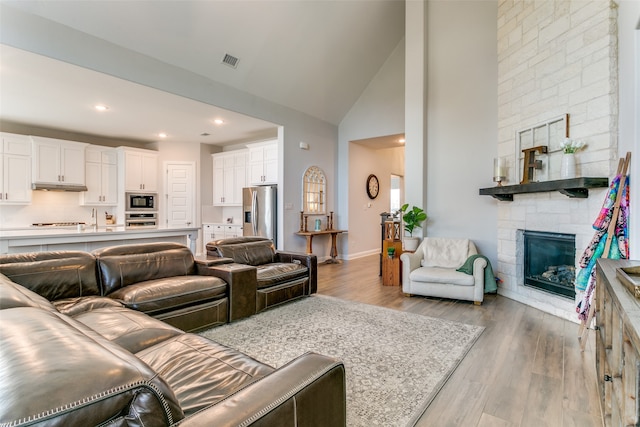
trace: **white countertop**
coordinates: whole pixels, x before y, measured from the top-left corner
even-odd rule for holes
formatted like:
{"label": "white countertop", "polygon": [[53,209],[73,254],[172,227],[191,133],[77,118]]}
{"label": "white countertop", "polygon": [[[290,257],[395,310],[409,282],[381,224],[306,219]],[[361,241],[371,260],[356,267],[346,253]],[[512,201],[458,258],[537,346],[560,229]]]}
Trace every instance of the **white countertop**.
{"label": "white countertop", "polygon": [[163,227],[151,228],[139,228],[127,229],[123,226],[116,225],[112,226],[102,226],[97,228],[86,226],[81,231],[76,227],[34,227],[7,229],[0,229],[0,240],[15,239],[45,238],[50,237],[95,238],[100,236],[111,235],[116,235],[120,236],[125,235],[154,234],[173,233],[178,232],[189,233],[196,232],[200,229],[196,227],[174,228]]}
{"label": "white countertop", "polygon": [[120,244],[147,241],[155,241],[164,240],[171,241],[177,238],[185,240],[193,253],[199,233],[200,227],[170,228],[166,227],[150,228],[139,228],[127,229],[123,226],[116,226],[86,227],[79,231],[77,227],[30,227],[18,229],[0,229],[0,254],[28,251],[53,250],[66,250],[80,247],[86,250],[111,244]]}

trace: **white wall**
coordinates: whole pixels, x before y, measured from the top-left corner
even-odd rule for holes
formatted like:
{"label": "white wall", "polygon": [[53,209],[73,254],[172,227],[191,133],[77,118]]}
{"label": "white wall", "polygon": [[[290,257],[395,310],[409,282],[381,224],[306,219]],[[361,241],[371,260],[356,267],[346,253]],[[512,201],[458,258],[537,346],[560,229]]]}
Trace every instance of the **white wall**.
{"label": "white wall", "polygon": [[[497,1],[428,1],[427,28],[427,140],[426,145],[427,163],[426,170],[427,202],[424,208],[428,215],[426,235],[433,236],[471,238],[481,251],[496,265],[497,255],[497,204],[491,197],[478,195],[479,188],[493,186],[492,177],[493,159],[496,155],[497,127]],[[405,186],[410,187],[413,183],[407,178]]]}
{"label": "white wall", "polygon": [[[349,206],[349,230],[348,249],[349,259],[380,252],[381,248],[381,220],[380,213],[390,211],[390,174],[403,175],[404,167],[404,148],[373,149],[358,143],[351,143],[349,153],[350,158],[349,171],[349,185],[350,189]],[[375,174],[379,180],[380,188],[379,196],[373,200],[368,197],[365,186],[369,174]]]}
{"label": "white wall", "polygon": [[[338,208],[336,202],[339,183],[335,166],[337,154],[337,129],[321,129],[302,126],[292,123],[284,129],[285,141],[289,141],[280,158],[284,158],[284,164],[280,166],[283,176],[282,185],[280,190],[284,223],[285,222],[284,247],[290,250],[305,252],[306,248],[306,238],[292,234],[300,229],[300,212],[302,208],[302,181],[304,173],[309,166],[317,166],[323,170],[327,179],[327,216],[330,211],[334,211],[334,223],[336,225],[339,217]],[[329,256],[329,249],[323,250],[321,245],[322,237],[314,239],[314,253],[320,258]],[[304,150],[299,148],[300,141],[309,144],[309,150]]]}
{"label": "white wall", "polygon": [[[427,119],[426,105],[427,101],[427,78],[428,74],[427,55],[428,46],[427,39],[427,1],[419,0],[407,0],[405,7],[405,37],[406,41],[405,76],[405,146],[405,202],[426,209],[426,202],[427,184],[426,180],[427,168],[427,154],[426,145]],[[424,228],[414,232],[417,237],[422,236]]]}
{"label": "white wall", "polygon": [[[379,251],[379,241],[380,213],[388,210],[388,203],[384,206],[376,201],[368,211],[372,212],[369,220],[363,223],[361,202],[355,203],[357,207],[352,206],[355,200],[368,199],[365,192],[365,180],[371,172],[380,178],[389,171],[378,170],[365,159],[353,155],[352,150],[355,145],[349,142],[352,141],[404,133],[404,76],[405,48],[403,39],[398,45],[358,100],[345,117],[339,127],[338,175],[341,186],[337,189],[340,205],[337,227],[349,230],[348,234],[339,240],[339,254],[348,258],[351,254],[372,251]],[[354,168],[361,172],[352,172]],[[356,146],[356,153],[361,151]],[[372,155],[374,160],[378,155]],[[367,237],[372,235],[378,238]]]}
{"label": "white wall", "polygon": [[632,152],[632,159],[630,173],[632,184],[630,188],[631,194],[631,208],[629,225],[630,247],[630,258],[640,260],[640,186],[636,184],[640,176],[640,2],[636,0],[621,0],[619,4],[618,12],[619,68],[619,129],[618,156],[622,157],[628,152]]}

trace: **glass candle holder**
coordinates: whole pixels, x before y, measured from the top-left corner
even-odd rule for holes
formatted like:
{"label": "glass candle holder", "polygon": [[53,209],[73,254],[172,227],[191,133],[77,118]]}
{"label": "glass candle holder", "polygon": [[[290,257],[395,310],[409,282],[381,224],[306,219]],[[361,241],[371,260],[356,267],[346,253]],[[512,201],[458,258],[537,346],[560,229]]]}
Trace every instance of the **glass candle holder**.
{"label": "glass candle holder", "polygon": [[503,181],[506,179],[506,163],[505,159],[499,157],[494,159],[493,164],[493,181],[498,183],[498,186],[501,186]]}

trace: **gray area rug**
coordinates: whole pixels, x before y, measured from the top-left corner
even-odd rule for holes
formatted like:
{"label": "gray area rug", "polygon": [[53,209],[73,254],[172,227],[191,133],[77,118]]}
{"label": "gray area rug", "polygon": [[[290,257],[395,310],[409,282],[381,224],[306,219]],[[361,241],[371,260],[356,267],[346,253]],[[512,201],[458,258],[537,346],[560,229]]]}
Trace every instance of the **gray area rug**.
{"label": "gray area rug", "polygon": [[314,295],[258,314],[246,319],[200,333],[213,340],[246,353],[260,361],[277,368],[307,351],[314,351],[343,361],[346,371],[347,425],[353,427],[414,425],[431,401],[485,328],[318,295]]}

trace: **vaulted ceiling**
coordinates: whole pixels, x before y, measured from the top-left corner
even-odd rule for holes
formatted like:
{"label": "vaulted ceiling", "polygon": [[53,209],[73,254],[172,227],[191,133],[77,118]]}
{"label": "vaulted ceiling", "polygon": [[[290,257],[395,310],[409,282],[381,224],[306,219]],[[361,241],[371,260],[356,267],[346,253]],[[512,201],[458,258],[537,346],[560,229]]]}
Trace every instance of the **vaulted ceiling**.
{"label": "vaulted ceiling", "polygon": [[[404,0],[256,0],[100,1],[59,1],[1,0],[1,5],[44,18],[175,66],[183,68],[217,82],[337,125],[356,101],[404,35]],[[141,129],[146,120],[181,121],[180,126],[195,126],[222,113],[211,106],[185,99],[177,100],[185,113],[175,116],[162,98],[173,96],[95,72],[64,64],[53,64],[49,58],[29,58],[23,52],[4,46],[0,52],[0,119],[16,122],[43,121],[47,117],[46,108],[50,104],[59,111],[48,116],[49,122],[30,124],[63,129],[74,126],[91,126],[70,116],[74,107],[65,105],[74,101],[73,91],[84,97],[89,91],[107,87],[118,104],[127,102],[132,111],[146,111],[133,123],[124,119],[116,125],[110,122],[109,129],[119,126],[119,134],[135,139],[144,139],[152,126]],[[269,124],[242,120],[239,114],[236,139],[242,138],[241,132],[258,132]],[[239,59],[234,69],[222,62],[225,53]],[[63,98],[47,90],[47,82],[55,84],[57,92],[67,93]],[[19,68],[27,66],[30,60],[38,65],[20,74]],[[38,102],[39,108],[29,108]]]}

